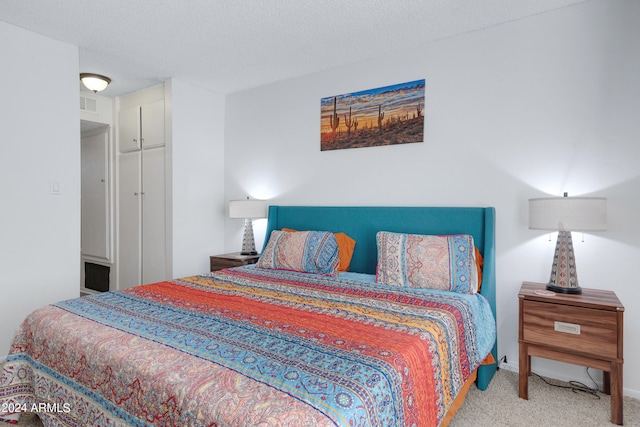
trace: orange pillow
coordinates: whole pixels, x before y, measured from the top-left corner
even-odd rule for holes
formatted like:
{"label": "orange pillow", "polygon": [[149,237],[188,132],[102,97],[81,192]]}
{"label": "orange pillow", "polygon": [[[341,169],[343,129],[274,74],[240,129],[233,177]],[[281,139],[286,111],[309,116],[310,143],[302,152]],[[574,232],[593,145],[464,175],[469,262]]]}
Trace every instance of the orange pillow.
{"label": "orange pillow", "polygon": [[348,271],[353,254],[356,243],[356,241],[344,233],[339,231],[338,233],[334,233],[338,245],[339,251],[339,257],[340,259],[339,264],[338,271]]}
{"label": "orange pillow", "polygon": [[[334,233],[338,245],[339,255],[339,264],[338,271],[348,271],[355,247],[356,241],[344,233],[342,232]],[[282,231],[287,232],[295,232],[299,230],[297,230],[286,228],[282,228]]]}
{"label": "orange pillow", "polygon": [[477,247],[475,247],[475,258],[478,275],[478,287],[477,291],[480,292],[482,283],[482,276],[483,272],[484,260],[482,255]]}

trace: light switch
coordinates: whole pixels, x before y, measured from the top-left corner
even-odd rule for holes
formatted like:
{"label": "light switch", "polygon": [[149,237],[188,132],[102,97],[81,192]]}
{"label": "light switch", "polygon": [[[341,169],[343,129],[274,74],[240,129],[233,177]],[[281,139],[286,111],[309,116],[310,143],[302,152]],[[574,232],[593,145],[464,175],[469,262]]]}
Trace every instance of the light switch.
{"label": "light switch", "polygon": [[61,193],[60,188],[60,184],[58,180],[54,179],[50,180],[50,193],[53,195],[60,195]]}

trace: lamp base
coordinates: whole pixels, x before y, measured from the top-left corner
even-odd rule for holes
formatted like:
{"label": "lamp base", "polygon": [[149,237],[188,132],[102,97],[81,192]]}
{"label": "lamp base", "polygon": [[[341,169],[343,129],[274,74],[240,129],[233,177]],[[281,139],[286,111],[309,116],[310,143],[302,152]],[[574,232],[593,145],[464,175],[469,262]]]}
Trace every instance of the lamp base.
{"label": "lamp base", "polygon": [[578,282],[571,233],[570,231],[560,230],[558,233],[551,274],[547,289],[558,293],[573,294],[579,294],[582,292]]}
{"label": "lamp base", "polygon": [[557,293],[572,294],[580,294],[582,293],[582,289],[578,286],[574,287],[568,287],[556,286],[551,284],[547,284],[546,289]]}
{"label": "lamp base", "polygon": [[247,218],[244,222],[243,242],[242,245],[241,255],[257,255],[257,250],[256,252],[253,230],[252,219]]}

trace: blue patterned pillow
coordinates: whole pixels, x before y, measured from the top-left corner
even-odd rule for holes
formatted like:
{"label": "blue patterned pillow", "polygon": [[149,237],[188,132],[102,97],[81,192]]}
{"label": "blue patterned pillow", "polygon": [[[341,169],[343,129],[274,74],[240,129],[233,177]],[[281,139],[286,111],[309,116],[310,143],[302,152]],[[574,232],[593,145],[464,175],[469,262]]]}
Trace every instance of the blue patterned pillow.
{"label": "blue patterned pillow", "polygon": [[271,233],[268,243],[256,265],[257,267],[271,269],[279,269],[333,276],[337,276],[339,261],[339,254],[337,242],[334,233],[325,231],[304,231],[292,233],[275,230]]}
{"label": "blue patterned pillow", "polygon": [[394,233],[381,231],[377,233],[378,260],[377,264],[376,277],[377,282],[395,286],[434,289],[471,294],[476,293],[478,288],[478,272],[475,259],[475,249],[472,235],[451,235],[437,236]]}

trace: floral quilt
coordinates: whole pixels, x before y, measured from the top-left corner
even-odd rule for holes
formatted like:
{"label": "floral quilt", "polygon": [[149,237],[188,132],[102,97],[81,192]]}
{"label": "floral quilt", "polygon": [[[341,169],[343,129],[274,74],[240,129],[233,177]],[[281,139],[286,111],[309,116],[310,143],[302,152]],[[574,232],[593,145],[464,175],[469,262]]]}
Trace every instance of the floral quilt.
{"label": "floral quilt", "polygon": [[465,381],[488,354],[495,339],[495,323],[488,303],[480,294],[470,295],[441,291],[376,285],[374,281],[349,273],[332,277],[247,266],[65,301],[36,310],[23,323],[15,338],[0,377],[0,415],[24,411],[37,412],[46,426],[426,426],[438,426]]}

